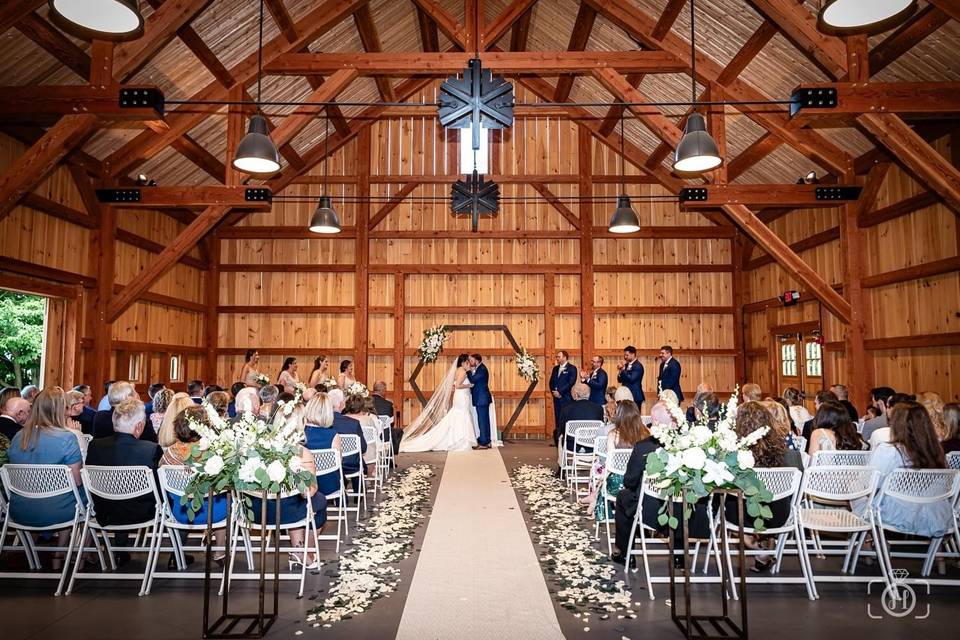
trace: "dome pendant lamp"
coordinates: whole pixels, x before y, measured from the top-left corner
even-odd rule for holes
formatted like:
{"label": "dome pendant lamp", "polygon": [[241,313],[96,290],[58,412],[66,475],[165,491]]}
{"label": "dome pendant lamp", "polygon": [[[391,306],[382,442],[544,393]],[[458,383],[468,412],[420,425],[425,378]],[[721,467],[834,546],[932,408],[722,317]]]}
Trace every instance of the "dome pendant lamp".
{"label": "dome pendant lamp", "polygon": [[692,89],[692,104],[694,111],[690,114],[684,127],[684,133],[676,149],[673,169],[679,173],[700,173],[714,169],[722,165],[723,161],[716,143],[707,131],[706,123],[702,115],[696,111],[696,57],[695,34],[695,0],[691,0],[691,67]]}
{"label": "dome pendant lamp", "polygon": [[320,196],[318,206],[311,219],[309,230],[314,233],[323,234],[335,234],[341,232],[341,227],[338,215],[333,208],[331,198],[327,195],[327,176],[329,157],[329,118],[325,121],[324,156],[324,171],[323,194]]}
{"label": "dome pendant lamp", "polygon": [[625,144],[623,120],[623,112],[621,112],[620,127],[621,147],[620,152],[621,172],[621,187],[620,194],[617,199],[617,208],[613,214],[608,228],[611,233],[621,234],[634,233],[640,230],[640,226],[638,216],[632,208],[629,196],[626,194],[625,181],[625,161],[624,148]]}
{"label": "dome pendant lamp", "polygon": [[66,31],[86,40],[99,39],[113,41],[133,40],[142,36],[144,29],[144,20],[139,8],[139,0],[48,0],[50,20]]}
{"label": "dome pendant lamp", "polygon": [[280,157],[276,146],[270,137],[267,120],[259,109],[261,98],[264,8],[263,0],[261,0],[259,18],[258,72],[257,81],[257,102],[258,112],[250,118],[247,133],[239,143],[232,164],[238,170],[246,173],[257,174],[268,174],[277,172],[280,168]]}
{"label": "dome pendant lamp", "polygon": [[818,29],[825,33],[836,35],[855,35],[860,34],[873,35],[887,31],[910,17],[918,8],[917,0],[825,0],[818,14]]}

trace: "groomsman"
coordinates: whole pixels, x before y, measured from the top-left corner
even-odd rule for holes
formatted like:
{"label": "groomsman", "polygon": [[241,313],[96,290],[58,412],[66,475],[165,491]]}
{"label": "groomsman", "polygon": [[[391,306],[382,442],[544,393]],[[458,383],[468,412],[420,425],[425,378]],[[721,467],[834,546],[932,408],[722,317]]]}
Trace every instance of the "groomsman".
{"label": "groomsman", "polygon": [[551,373],[549,387],[554,399],[554,413],[555,419],[554,444],[558,443],[562,431],[561,416],[563,407],[573,401],[571,391],[578,378],[576,367],[568,361],[569,356],[567,352],[560,350],[555,357],[556,364]]}
{"label": "groomsman", "polygon": [[681,376],[681,368],[680,364],[673,356],[673,350],[671,345],[665,345],[660,348],[659,358],[660,362],[658,374],[658,388],[660,391],[671,390],[675,392],[680,403],[684,398],[681,388],[680,380]]}
{"label": "groomsman", "polygon": [[637,351],[635,347],[631,345],[624,348],[624,361],[617,366],[619,372],[617,377],[618,381],[630,390],[637,405],[642,408],[642,405],[645,400],[642,384],[644,373],[644,367],[637,359]]}
{"label": "groomsman", "polygon": [[604,407],[606,401],[606,393],[608,385],[608,375],[602,367],[605,360],[600,356],[596,355],[591,359],[592,370],[588,373],[584,373],[582,380],[590,389],[589,400]]}

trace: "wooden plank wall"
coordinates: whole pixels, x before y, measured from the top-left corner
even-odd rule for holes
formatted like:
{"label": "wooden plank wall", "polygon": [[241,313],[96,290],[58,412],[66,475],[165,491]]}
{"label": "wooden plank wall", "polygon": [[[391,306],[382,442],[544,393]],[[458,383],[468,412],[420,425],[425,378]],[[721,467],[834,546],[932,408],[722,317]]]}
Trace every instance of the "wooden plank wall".
{"label": "wooden plank wall", "polygon": [[[359,251],[356,203],[334,202],[346,231],[336,238],[315,238],[303,231],[322,191],[322,165],[295,181],[282,195],[304,197],[302,201],[277,200],[271,212],[248,215],[235,230],[220,231],[220,297],[217,377],[224,386],[236,378],[245,348],[259,348],[264,372],[275,377],[284,356],[298,356],[302,378],[308,377],[315,355],[354,359],[364,320],[368,336],[366,361],[356,363],[361,381],[385,380],[407,423],[420,410],[407,379],[417,363],[415,352],[425,329],[436,324],[506,324],[523,346],[537,355],[547,376],[556,349],[567,349],[578,367],[595,352],[604,355],[611,373],[624,345],[632,343],[642,350],[648,394],[656,390],[654,354],[662,343],[673,343],[684,366],[683,387],[692,391],[701,380],[710,380],[719,391],[730,391],[734,384],[732,241],[705,228],[702,239],[613,238],[605,231],[614,203],[564,203],[570,215],[566,217],[542,197],[532,202],[510,201],[513,196],[538,196],[521,178],[503,179],[500,215],[480,221],[481,234],[471,235],[468,218],[454,218],[449,210],[450,183],[438,177],[457,173],[457,133],[441,129],[433,116],[392,117],[373,124],[368,138],[355,139],[330,159],[331,193],[336,196],[360,196],[368,170],[372,220],[388,198],[412,181],[420,184],[369,231],[368,252]],[[583,187],[600,196],[616,196],[617,156],[567,121],[544,117],[517,120],[513,128],[492,136],[490,174],[534,177],[560,198],[578,195]],[[444,355],[478,351],[486,355],[501,424],[506,422],[527,385],[516,373],[509,345],[500,333],[455,333]],[[674,202],[636,202],[644,227],[714,227],[698,214],[681,213]],[[544,381],[513,431],[520,437],[543,437],[553,412]],[[429,393],[446,371],[447,357],[425,368],[418,383]],[[631,194],[669,195],[629,169]],[[593,282],[582,282],[584,247],[592,253]],[[369,255],[367,282],[354,279],[362,255]],[[584,246],[577,228],[583,220],[596,237]],[[581,179],[581,164],[592,164],[592,180]]]}
{"label": "wooden plank wall", "polygon": [[[89,310],[98,276],[88,253],[93,250],[95,233],[84,224],[69,221],[70,211],[61,217],[50,215],[35,207],[20,205],[0,223],[0,285],[28,290],[58,298],[60,293],[70,293],[78,301],[76,308],[50,304],[46,382],[70,386],[83,382],[94,384],[88,359],[94,332],[89,325]],[[204,271],[194,266],[178,264],[150,289],[150,293],[170,297],[170,304],[139,300],[113,324],[112,333],[111,378],[127,378],[129,356],[136,353],[144,354],[145,362],[138,386],[143,390],[151,381],[167,379],[169,355],[182,355],[186,377],[201,377],[203,312],[192,303],[202,303]],[[154,254],[141,246],[143,239],[159,245],[169,243],[183,227],[181,223],[155,210],[117,210],[117,232],[125,238],[116,241],[115,285],[123,285],[135,279]],[[89,216],[69,169],[61,167],[32,192],[75,212]],[[0,173],[27,149],[19,142],[0,133]],[[53,344],[51,338],[78,326],[79,343],[72,349]],[[78,354],[70,372],[63,371],[70,351]],[[190,255],[195,261],[200,259],[196,250]],[[59,285],[64,285],[68,291],[60,292]]]}
{"label": "wooden plank wall", "polygon": [[[866,344],[871,385],[887,385],[910,392],[933,390],[954,401],[960,400],[960,246],[960,226],[956,215],[938,201],[908,213],[859,229],[864,236],[863,264],[865,297],[868,303]],[[767,351],[770,327],[812,320],[821,320],[826,342],[825,373],[827,384],[847,383],[843,324],[813,300],[786,309],[770,300],[785,290],[803,288],[776,264],[767,264],[746,272],[750,302],[744,317],[749,380],[757,381],[767,390],[772,388],[773,372]],[[790,244],[840,226],[840,209],[797,210],[772,222],[771,227]],[[926,193],[924,188],[895,164],[886,174],[872,211],[888,211]],[[830,283],[843,284],[839,238],[803,251],[800,255]],[[948,136],[935,142],[937,150],[948,158],[953,151]],[[924,276],[933,267],[942,274]]]}

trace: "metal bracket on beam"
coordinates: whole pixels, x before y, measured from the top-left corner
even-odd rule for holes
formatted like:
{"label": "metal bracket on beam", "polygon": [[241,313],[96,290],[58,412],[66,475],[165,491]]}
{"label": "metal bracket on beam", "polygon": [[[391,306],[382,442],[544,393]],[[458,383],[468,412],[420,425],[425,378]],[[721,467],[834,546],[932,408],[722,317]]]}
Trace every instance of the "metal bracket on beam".
{"label": "metal bracket on beam", "polygon": [[109,204],[136,202],[141,202],[141,190],[138,188],[129,188],[125,189],[97,189],[96,194],[98,201],[102,203]]}
{"label": "metal bracket on beam", "polygon": [[802,108],[813,108],[824,109],[837,108],[838,104],[838,90],[834,87],[817,87],[815,88],[800,88],[795,91],[791,97],[792,102],[790,106],[790,115],[794,117]]}
{"label": "metal bracket on beam", "polygon": [[833,187],[817,187],[815,190],[815,199],[819,201],[857,201],[863,189],[858,186],[835,186]]}
{"label": "metal bracket on beam", "polygon": [[165,101],[163,92],[156,88],[144,88],[121,88],[119,92],[119,107],[122,109],[129,109],[152,108],[160,115],[164,115]]}
{"label": "metal bracket on beam", "polygon": [[706,201],[708,198],[708,189],[700,187],[688,187],[681,189],[678,197],[680,202],[681,203],[693,201]]}
{"label": "metal bracket on beam", "polygon": [[268,188],[247,188],[244,193],[244,197],[247,202],[268,202],[272,201],[272,191]]}

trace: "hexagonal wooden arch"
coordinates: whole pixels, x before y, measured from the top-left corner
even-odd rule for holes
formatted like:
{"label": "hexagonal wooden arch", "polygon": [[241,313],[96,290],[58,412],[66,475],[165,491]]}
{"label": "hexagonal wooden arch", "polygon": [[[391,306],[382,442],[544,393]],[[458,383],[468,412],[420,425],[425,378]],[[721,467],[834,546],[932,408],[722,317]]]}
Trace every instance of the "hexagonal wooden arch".
{"label": "hexagonal wooden arch", "polygon": [[[496,331],[502,331],[510,344],[518,354],[523,350],[506,325],[444,325],[444,329],[452,333],[458,331],[481,331],[485,330]],[[501,431],[503,440],[506,440],[520,413],[529,400],[539,381],[532,381],[505,426]],[[426,405],[427,400],[416,380],[425,364],[422,357],[408,380],[422,405]]]}

